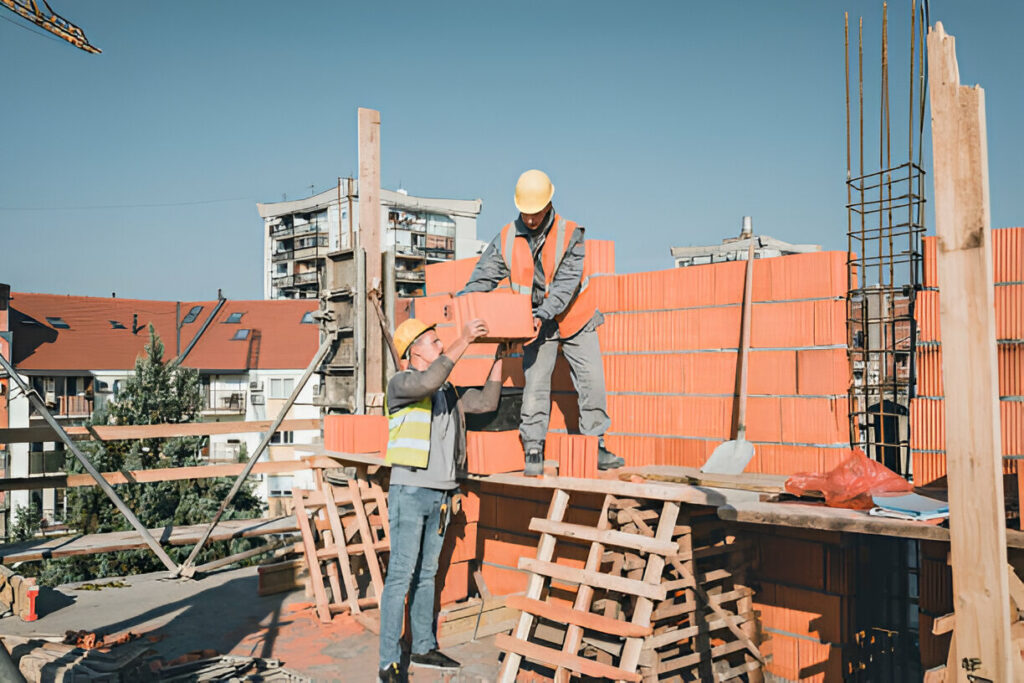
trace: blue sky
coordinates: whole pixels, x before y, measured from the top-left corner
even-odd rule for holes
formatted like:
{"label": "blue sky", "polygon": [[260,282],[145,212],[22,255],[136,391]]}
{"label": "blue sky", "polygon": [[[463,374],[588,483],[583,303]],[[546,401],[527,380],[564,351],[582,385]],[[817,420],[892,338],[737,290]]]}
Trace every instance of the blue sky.
{"label": "blue sky", "polygon": [[[302,197],[356,171],[356,108],[363,105],[382,111],[382,185],[421,195],[484,199],[478,233],[487,240],[512,216],[511,187],[520,171],[538,166],[553,176],[558,210],[588,226],[590,236],[616,240],[619,272],[669,268],[671,245],[710,244],[737,233],[742,215],[753,215],[755,230],[786,240],[845,248],[845,144],[842,11],[865,18],[868,110],[876,110],[881,2],[314,2],[134,2],[107,0],[53,0],[53,8],[80,26],[104,54],[93,56],[31,32],[11,13],[1,9],[0,58],[3,62],[0,157],[0,279],[16,290],[182,300],[213,297],[220,287],[229,298],[261,298],[262,226],[254,202]],[[956,36],[962,81],[986,88],[993,227],[1024,224],[1020,122],[1024,107],[1024,47],[1017,34],[1024,21],[1024,2],[932,2],[930,14]],[[894,148],[904,155],[910,1],[890,4]],[[878,152],[876,139],[868,139],[869,159]]]}

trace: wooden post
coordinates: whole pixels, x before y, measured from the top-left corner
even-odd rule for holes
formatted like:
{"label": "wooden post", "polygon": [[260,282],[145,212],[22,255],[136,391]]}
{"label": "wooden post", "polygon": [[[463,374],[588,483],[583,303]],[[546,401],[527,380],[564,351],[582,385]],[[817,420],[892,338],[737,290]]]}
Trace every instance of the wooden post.
{"label": "wooden post", "polygon": [[932,123],[935,210],[945,393],[945,418],[950,517],[951,554],[955,611],[956,675],[958,681],[985,679],[996,681],[1017,681],[1011,642],[999,409],[984,91],[979,87],[960,86],[954,39],[938,22],[928,35],[929,82]]}
{"label": "wooden post", "polygon": [[[358,108],[359,166],[358,192],[359,200],[359,242],[366,255],[365,286],[364,292],[369,290],[375,281],[380,282],[382,273],[381,261],[380,168],[380,112],[370,109]],[[373,311],[368,311],[362,325],[365,332],[365,352],[363,356],[363,369],[365,377],[366,413],[382,413],[383,381],[383,357],[382,336]]]}

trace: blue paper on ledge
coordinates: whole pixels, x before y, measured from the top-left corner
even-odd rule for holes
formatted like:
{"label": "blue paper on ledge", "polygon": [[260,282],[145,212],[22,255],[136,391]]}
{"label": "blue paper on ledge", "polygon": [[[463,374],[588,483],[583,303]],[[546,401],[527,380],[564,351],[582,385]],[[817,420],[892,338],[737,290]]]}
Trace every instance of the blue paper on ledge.
{"label": "blue paper on ledge", "polygon": [[871,515],[912,520],[931,520],[944,518],[949,516],[949,510],[948,503],[914,493],[899,495],[878,495],[872,496],[872,501],[876,507],[870,511]]}

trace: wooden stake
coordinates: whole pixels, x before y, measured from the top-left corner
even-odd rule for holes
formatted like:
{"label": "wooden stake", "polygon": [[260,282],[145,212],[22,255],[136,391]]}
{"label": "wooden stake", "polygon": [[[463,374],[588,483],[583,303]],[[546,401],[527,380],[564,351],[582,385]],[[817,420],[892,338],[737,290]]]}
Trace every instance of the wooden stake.
{"label": "wooden stake", "polygon": [[1011,643],[1000,429],[984,92],[981,88],[960,86],[954,39],[937,23],[927,36],[933,147],[935,212],[943,345],[951,551],[956,622],[954,635],[956,651],[950,659],[959,663],[956,680],[967,681],[969,676],[997,681],[1015,680]]}
{"label": "wooden stake", "polygon": [[[366,285],[364,291],[369,291],[375,282],[380,282],[382,278],[381,249],[380,178],[380,112],[372,109],[358,108],[359,168],[358,190],[359,200],[359,242],[366,255],[365,277]],[[383,352],[382,337],[376,320],[371,318],[376,313],[368,313],[363,323],[365,334],[364,370],[365,374],[366,412],[380,414],[382,410],[383,378]]]}

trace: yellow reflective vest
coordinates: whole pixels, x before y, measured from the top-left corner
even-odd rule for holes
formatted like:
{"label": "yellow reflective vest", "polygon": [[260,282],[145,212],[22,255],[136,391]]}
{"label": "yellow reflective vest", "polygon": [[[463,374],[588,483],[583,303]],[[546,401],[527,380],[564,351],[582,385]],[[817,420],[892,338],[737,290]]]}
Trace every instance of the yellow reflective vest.
{"label": "yellow reflective vest", "polygon": [[385,459],[387,464],[421,468],[426,468],[429,460],[431,423],[432,417],[432,397],[427,397],[404,407],[392,414],[388,411],[385,398],[385,409],[389,416],[389,440]]}

